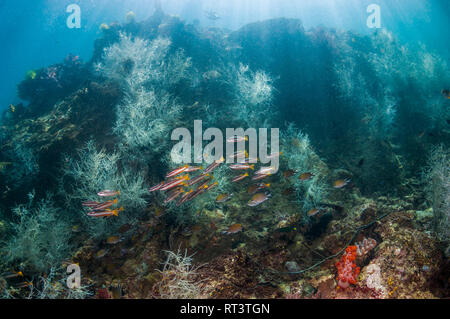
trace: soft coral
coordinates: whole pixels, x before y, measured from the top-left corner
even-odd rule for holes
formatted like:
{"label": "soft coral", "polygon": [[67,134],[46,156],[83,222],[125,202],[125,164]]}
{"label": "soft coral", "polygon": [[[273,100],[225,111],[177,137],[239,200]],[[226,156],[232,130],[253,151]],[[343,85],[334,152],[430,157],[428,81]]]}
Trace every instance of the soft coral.
{"label": "soft coral", "polygon": [[348,288],[350,284],[356,284],[357,277],[360,271],[360,268],[356,266],[355,260],[357,255],[357,246],[348,246],[346,250],[340,261],[335,264],[338,269],[338,283],[339,287],[344,288]]}

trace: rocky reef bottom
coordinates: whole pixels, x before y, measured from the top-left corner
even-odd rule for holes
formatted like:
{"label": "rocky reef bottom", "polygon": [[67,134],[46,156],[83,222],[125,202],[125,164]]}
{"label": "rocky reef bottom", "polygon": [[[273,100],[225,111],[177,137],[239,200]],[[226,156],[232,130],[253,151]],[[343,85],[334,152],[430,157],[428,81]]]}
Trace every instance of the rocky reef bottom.
{"label": "rocky reef bottom", "polygon": [[[152,217],[127,239],[107,249],[88,242],[75,254],[72,261],[79,264],[84,271],[83,283],[92,287],[95,298],[286,298],[365,299],[442,298],[449,297],[450,271],[449,261],[443,255],[441,248],[427,229],[432,221],[432,213],[430,209],[423,211],[413,210],[414,197],[410,196],[403,199],[380,197],[373,200],[353,195],[348,195],[348,202],[336,216],[329,222],[320,235],[301,234],[301,227],[257,231],[249,229],[230,236],[219,234],[212,225],[192,226],[189,232],[171,229],[166,224],[164,216]],[[337,263],[348,246],[364,242],[364,238],[370,238],[370,247],[351,261],[358,270],[353,283],[339,284]],[[174,251],[163,251],[167,245],[173,247]],[[358,246],[358,252],[365,247]]]}

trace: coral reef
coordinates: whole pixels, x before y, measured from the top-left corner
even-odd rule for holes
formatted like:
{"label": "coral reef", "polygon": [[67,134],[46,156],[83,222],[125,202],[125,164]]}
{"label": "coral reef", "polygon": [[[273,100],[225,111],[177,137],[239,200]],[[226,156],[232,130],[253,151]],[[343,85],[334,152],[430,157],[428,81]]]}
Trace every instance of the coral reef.
{"label": "coral reef", "polygon": [[187,256],[187,251],[186,249],[184,255],[178,250],[177,252],[167,251],[167,258],[163,265],[161,272],[162,277],[157,286],[158,287],[157,291],[159,298],[170,299],[191,299],[202,298],[207,292],[202,290],[200,286],[201,282],[197,280],[197,271],[202,265],[196,267],[192,266],[192,256]]}
{"label": "coral reef", "polygon": [[13,234],[6,240],[5,244],[1,249],[4,258],[2,259],[6,267],[14,265],[19,265],[21,269],[31,272],[41,272],[46,271],[49,267],[57,265],[62,260],[70,256],[71,248],[70,237],[67,236],[70,228],[69,223],[61,214],[60,209],[55,207],[50,197],[41,201],[35,202],[32,194],[30,194],[30,202],[26,205],[19,205],[13,209],[14,216],[17,220],[12,224],[12,228]]}
{"label": "coral reef", "polygon": [[425,183],[427,183],[428,196],[432,204],[434,219],[434,230],[438,237],[446,246],[446,254],[448,258],[450,254],[450,153],[442,144],[433,150],[429,158],[428,166],[424,174]]}
{"label": "coral reef", "polygon": [[[30,101],[29,105],[18,104],[3,113],[0,134],[0,213],[1,267],[12,274],[0,279],[0,293],[6,298],[332,298],[449,298],[449,209],[448,102],[440,94],[442,83],[448,83],[448,66],[441,58],[423,48],[406,47],[385,30],[365,36],[322,28],[304,29],[299,19],[277,19],[250,24],[232,33],[218,28],[204,29],[158,12],[148,20],[139,23],[131,12],[126,24],[101,25],[101,38],[96,41],[92,60],[86,63],[70,54],[63,63],[32,71],[19,86],[19,96]],[[241,181],[231,182],[237,176],[227,163],[221,163],[205,178],[201,196],[179,205],[166,199],[175,192],[149,192],[149,187],[160,183],[169,172],[180,167],[171,155],[170,131],[178,127],[190,129],[199,118],[205,127],[280,128],[280,171],[264,176],[257,183],[245,175]],[[82,203],[98,201],[115,206],[117,215],[104,218],[89,216]],[[80,287],[67,288],[65,266],[78,263],[83,273]],[[213,160],[205,156],[195,164],[203,167],[189,178],[199,177]],[[260,162],[246,168],[251,178],[263,166]],[[260,205],[248,205],[256,191],[264,198]],[[188,179],[182,174],[168,177],[179,183]],[[116,196],[102,200],[98,196],[110,193]],[[102,214],[113,215],[112,210],[99,210]],[[422,181],[417,175],[425,167]],[[428,167],[424,157],[429,152]]]}

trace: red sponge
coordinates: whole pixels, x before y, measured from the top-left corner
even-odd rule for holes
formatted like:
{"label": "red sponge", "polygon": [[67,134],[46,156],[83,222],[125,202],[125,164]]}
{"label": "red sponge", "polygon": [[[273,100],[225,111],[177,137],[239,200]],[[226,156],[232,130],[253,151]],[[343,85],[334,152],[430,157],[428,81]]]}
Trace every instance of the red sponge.
{"label": "red sponge", "polygon": [[348,288],[350,284],[356,284],[357,280],[357,275],[358,277],[361,268],[357,267],[355,261],[357,253],[357,246],[348,246],[346,250],[340,261],[335,264],[338,270],[338,283],[339,287],[344,288]]}

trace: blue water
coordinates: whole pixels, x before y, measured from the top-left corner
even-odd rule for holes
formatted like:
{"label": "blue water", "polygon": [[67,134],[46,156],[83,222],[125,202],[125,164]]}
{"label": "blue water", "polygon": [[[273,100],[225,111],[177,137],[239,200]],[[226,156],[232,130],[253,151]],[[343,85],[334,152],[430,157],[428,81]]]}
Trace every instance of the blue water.
{"label": "blue water", "polygon": [[[0,53],[0,109],[6,108],[11,103],[18,103],[19,99],[16,95],[16,86],[24,77],[27,71],[60,62],[70,53],[78,55],[85,61],[91,58],[94,40],[100,36],[99,25],[104,22],[124,22],[127,11],[135,11],[137,21],[143,21],[154,13],[155,0],[35,0],[3,0],[0,4],[0,38],[3,44]],[[273,0],[163,0],[162,9],[168,14],[177,15],[187,22],[198,20],[202,26],[211,26],[235,30],[249,23],[278,17],[297,18],[301,19],[306,29],[319,25],[358,32],[364,34],[375,31],[366,27],[367,14],[366,9],[369,4],[379,4],[381,9],[382,27],[391,31],[401,40],[407,43],[423,42],[430,50],[435,51],[448,60],[450,54],[448,41],[450,2],[446,0],[434,0],[430,1],[418,0],[381,1],[367,0],[287,0],[283,1]],[[81,7],[81,29],[69,29],[66,25],[66,20],[69,15],[66,11],[67,6],[74,3]],[[206,17],[205,10],[214,10],[222,18],[213,22]]]}

